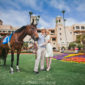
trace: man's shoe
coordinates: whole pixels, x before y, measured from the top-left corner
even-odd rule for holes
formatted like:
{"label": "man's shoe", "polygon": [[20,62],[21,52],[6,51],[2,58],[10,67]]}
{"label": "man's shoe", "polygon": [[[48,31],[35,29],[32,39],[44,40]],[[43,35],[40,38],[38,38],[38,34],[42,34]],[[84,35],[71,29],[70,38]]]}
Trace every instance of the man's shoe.
{"label": "man's shoe", "polygon": [[46,71],[46,69],[39,69],[42,71]]}
{"label": "man's shoe", "polygon": [[39,74],[39,72],[38,71],[34,71],[35,74]]}

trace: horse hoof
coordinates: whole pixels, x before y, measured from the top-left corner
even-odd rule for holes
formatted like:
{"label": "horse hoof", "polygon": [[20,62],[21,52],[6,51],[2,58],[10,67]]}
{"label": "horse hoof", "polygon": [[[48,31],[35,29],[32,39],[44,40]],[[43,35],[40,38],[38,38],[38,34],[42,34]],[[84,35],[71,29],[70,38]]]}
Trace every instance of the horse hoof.
{"label": "horse hoof", "polygon": [[18,69],[15,70],[18,72],[20,72],[20,70]]}
{"label": "horse hoof", "polygon": [[2,65],[5,66],[6,66],[6,64]]}
{"label": "horse hoof", "polygon": [[15,72],[11,71],[9,72],[12,74]]}

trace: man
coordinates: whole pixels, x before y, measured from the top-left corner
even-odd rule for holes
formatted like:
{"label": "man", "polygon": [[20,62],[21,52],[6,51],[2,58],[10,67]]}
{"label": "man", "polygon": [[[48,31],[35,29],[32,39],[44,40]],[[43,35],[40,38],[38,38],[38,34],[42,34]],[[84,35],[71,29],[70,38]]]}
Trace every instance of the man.
{"label": "man", "polygon": [[45,29],[42,29],[41,32],[41,34],[39,34],[39,38],[37,44],[37,56],[35,62],[34,71],[35,73],[39,73],[38,69],[39,67],[39,63],[41,59],[40,70],[45,70],[44,68],[44,64],[45,50],[45,46],[46,48],[45,44],[46,46],[45,39]]}

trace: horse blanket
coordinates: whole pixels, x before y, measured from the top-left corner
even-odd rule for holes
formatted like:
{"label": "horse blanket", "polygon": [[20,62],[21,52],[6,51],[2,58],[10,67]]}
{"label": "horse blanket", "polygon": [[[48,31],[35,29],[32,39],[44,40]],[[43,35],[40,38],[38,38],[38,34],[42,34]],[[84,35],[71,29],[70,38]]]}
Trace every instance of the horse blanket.
{"label": "horse blanket", "polygon": [[8,44],[8,41],[9,43],[13,34],[12,32],[10,35],[5,37],[3,40],[2,44]]}

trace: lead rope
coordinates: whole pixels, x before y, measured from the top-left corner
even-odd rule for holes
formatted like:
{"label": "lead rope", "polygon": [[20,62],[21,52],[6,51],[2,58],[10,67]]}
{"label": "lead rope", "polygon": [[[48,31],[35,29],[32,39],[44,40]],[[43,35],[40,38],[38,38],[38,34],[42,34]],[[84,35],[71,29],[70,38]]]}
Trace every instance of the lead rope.
{"label": "lead rope", "polygon": [[[9,42],[8,42],[8,46],[11,50],[10,42]],[[8,41],[9,41],[9,39],[8,37]]]}

